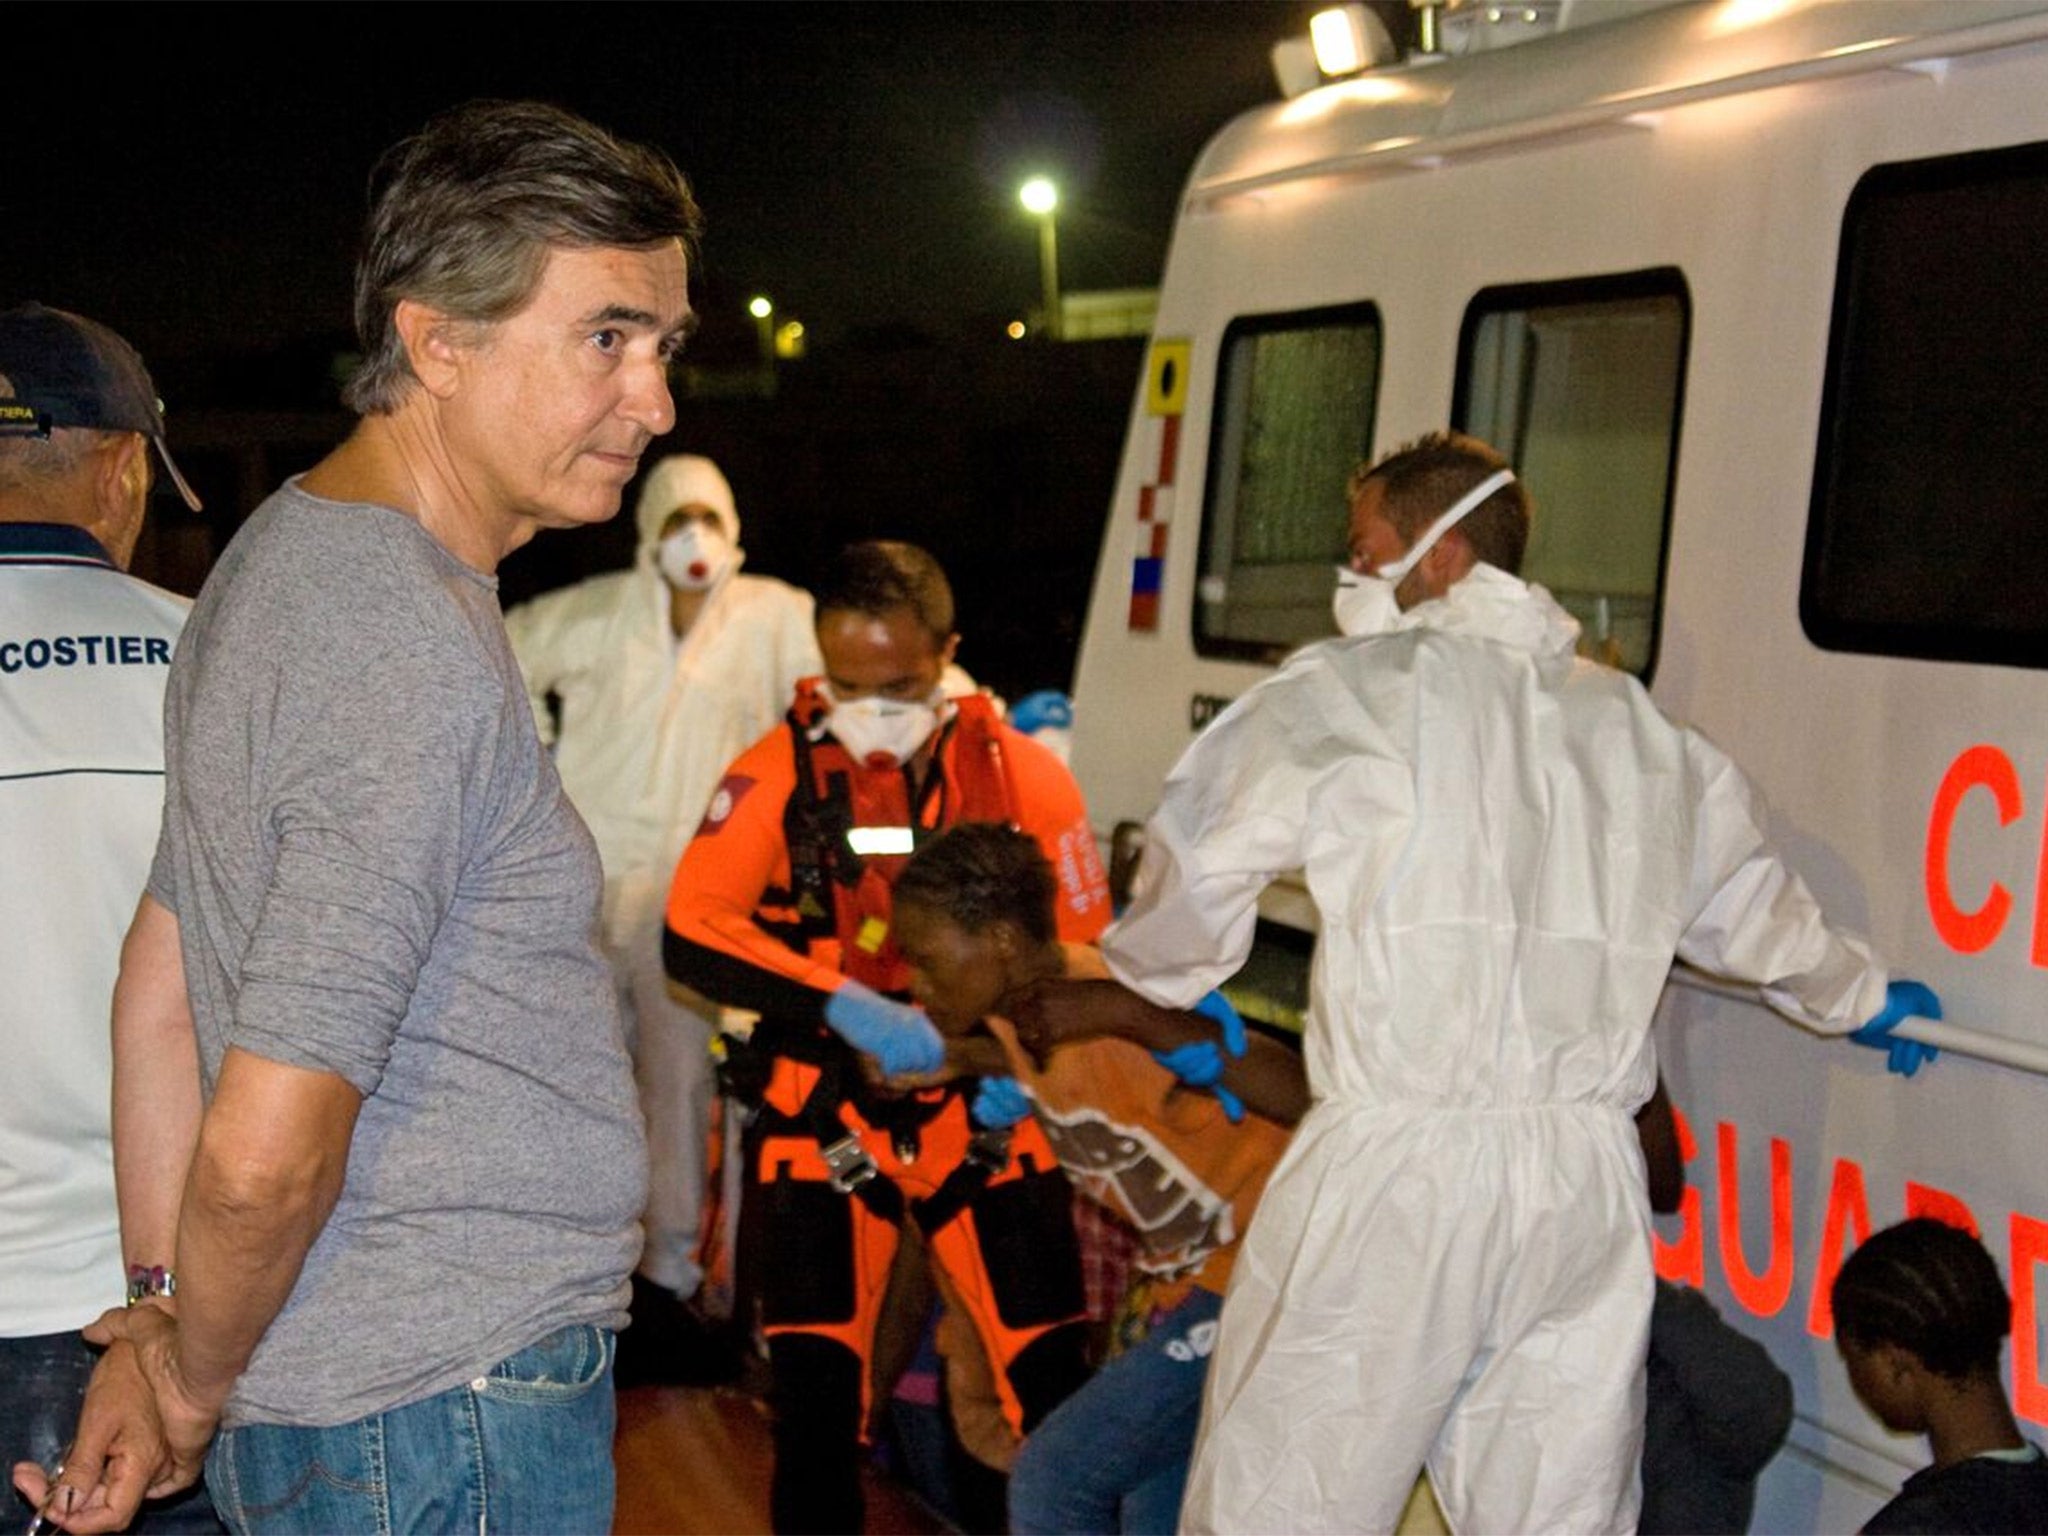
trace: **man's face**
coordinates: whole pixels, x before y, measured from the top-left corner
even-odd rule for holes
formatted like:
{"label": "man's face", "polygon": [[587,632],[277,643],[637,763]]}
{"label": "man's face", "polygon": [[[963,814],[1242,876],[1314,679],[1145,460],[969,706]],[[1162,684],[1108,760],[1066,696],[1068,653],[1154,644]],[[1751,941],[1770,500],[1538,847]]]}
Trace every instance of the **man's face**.
{"label": "man's face", "polygon": [[844,703],[872,696],[901,702],[924,703],[937,691],[958,639],[952,635],[942,641],[929,632],[911,608],[901,606],[878,616],[839,608],[825,612],[817,620],[817,635],[827,680],[836,699]]}
{"label": "man's face", "polygon": [[892,915],[892,938],[911,971],[910,988],[935,1025],[943,1034],[958,1037],[996,1010],[1005,986],[1004,954],[995,930],[972,932],[921,902],[898,903]]}
{"label": "man's face", "polygon": [[646,249],[551,249],[536,290],[524,308],[459,348],[459,378],[442,411],[452,474],[485,517],[531,528],[594,524],[612,517],[648,443],[675,424],[667,371],[689,322],[685,261],[678,241]]}
{"label": "man's face", "polygon": [[[1401,535],[1385,513],[1385,485],[1377,480],[1368,480],[1350,502],[1349,535],[1350,564],[1353,570],[1370,574],[1399,561],[1407,552],[1411,542]],[[1403,611],[1442,593],[1430,590],[1421,565],[1430,563],[1426,560],[1409,572],[1395,589],[1396,602]]]}

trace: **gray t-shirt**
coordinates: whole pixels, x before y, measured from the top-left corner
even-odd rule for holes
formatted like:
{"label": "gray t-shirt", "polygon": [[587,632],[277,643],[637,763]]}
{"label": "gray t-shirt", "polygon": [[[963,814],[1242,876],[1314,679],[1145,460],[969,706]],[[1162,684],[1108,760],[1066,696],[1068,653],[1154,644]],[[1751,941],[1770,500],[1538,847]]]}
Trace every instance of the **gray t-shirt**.
{"label": "gray t-shirt", "polygon": [[614,994],[595,936],[602,875],[594,845],[539,743],[491,580],[463,565],[411,519],[383,506],[326,502],[287,483],[241,529],[205,585],[172,663],[166,705],[168,790],[150,891],[176,913],[208,1097],[228,1048],[344,1077],[364,1095],[339,1202],[229,1402],[225,1423],[345,1423],[447,1390],[566,1324],[621,1327],[647,1179],[641,1122]]}

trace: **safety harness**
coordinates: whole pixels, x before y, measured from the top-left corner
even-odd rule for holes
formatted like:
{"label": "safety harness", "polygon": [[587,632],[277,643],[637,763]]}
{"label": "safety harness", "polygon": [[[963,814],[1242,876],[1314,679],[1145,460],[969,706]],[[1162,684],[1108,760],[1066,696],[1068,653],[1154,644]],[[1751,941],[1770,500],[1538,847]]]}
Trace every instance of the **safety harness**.
{"label": "safety harness", "polygon": [[[894,879],[915,847],[950,826],[969,821],[1015,822],[1015,804],[995,709],[984,695],[956,698],[920,777],[910,765],[879,771],[859,763],[821,727],[831,705],[813,680],[804,682],[786,719],[794,750],[795,778],[784,819],[798,937],[807,950],[820,943],[836,943],[840,970],[876,990],[903,995],[908,972],[889,939],[890,894]],[[909,1203],[850,1129],[840,1111],[851,1103],[867,1122],[889,1132],[898,1159],[908,1164],[918,1156],[921,1129],[945,1107],[944,1095],[886,1098],[866,1092],[839,1042],[819,1040],[815,1052],[797,1044],[786,1053],[811,1062],[819,1075],[792,1122],[817,1141],[834,1188],[861,1200],[879,1217],[898,1223],[909,1213],[927,1233],[945,1225],[1009,1164],[1010,1130],[976,1130],[965,1158],[930,1197]]]}
{"label": "safety harness", "polygon": [[977,1128],[969,1141],[965,1157],[929,1197],[908,1201],[897,1184],[881,1176],[879,1167],[857,1134],[851,1131],[838,1111],[851,1098],[872,1123],[886,1124],[900,1160],[915,1161],[917,1131],[943,1108],[944,1098],[928,1104],[910,1100],[920,1112],[911,1126],[885,1112],[878,1116],[846,1090],[844,1059],[819,1066],[819,1079],[793,1121],[817,1142],[833,1189],[859,1199],[875,1216],[899,1225],[907,1213],[928,1234],[939,1229],[971,1203],[976,1194],[1009,1165],[1012,1136],[1011,1128]]}

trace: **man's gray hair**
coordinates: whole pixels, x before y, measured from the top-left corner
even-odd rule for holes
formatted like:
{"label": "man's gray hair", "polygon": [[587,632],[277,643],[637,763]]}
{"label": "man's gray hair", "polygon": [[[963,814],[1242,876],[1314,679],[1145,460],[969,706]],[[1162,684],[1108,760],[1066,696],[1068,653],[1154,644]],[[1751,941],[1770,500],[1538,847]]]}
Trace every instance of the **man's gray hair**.
{"label": "man's gray hair", "polygon": [[660,150],[619,140],[572,113],[539,102],[480,101],[444,113],[386,153],[371,176],[370,211],[356,275],[355,320],[364,360],[344,391],[345,404],[362,415],[394,411],[416,381],[394,322],[398,302],[411,299],[463,321],[486,323],[510,317],[531,298],[552,249],[644,249],[677,239],[691,257],[701,230],[701,214],[685,178]]}
{"label": "man's gray hair", "polygon": [[84,428],[54,429],[48,438],[20,437],[0,437],[0,498],[41,493],[76,472],[100,443],[119,434]]}

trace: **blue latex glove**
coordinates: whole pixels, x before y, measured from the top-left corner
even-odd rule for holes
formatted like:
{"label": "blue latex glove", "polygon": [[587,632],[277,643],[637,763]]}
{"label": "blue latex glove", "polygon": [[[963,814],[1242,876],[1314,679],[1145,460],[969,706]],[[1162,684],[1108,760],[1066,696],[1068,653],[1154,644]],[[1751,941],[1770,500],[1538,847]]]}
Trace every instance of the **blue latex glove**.
{"label": "blue latex glove", "polygon": [[1009,712],[1009,723],[1016,729],[1028,735],[1047,728],[1072,728],[1073,710],[1071,699],[1061,691],[1046,689],[1029,694],[1012,706]]}
{"label": "blue latex glove", "polygon": [[1234,1007],[1220,991],[1213,990],[1196,1003],[1190,1011],[1208,1017],[1219,1025],[1223,1032],[1224,1048],[1232,1058],[1242,1058],[1247,1048],[1246,1027]]}
{"label": "blue latex glove", "polygon": [[1223,1030],[1222,1046],[1213,1041],[1194,1041],[1166,1052],[1152,1052],[1154,1058],[1189,1086],[1213,1090],[1230,1123],[1241,1123],[1247,1110],[1237,1095],[1219,1085],[1226,1066],[1225,1053],[1233,1059],[1243,1056],[1246,1046],[1245,1025],[1222,993],[1213,990],[1190,1010],[1215,1020]]}
{"label": "blue latex glove", "polygon": [[1888,986],[1886,1003],[1881,1012],[1848,1036],[1850,1040],[1868,1047],[1886,1050],[1888,1071],[1911,1078],[1923,1063],[1937,1058],[1938,1048],[1913,1040],[1896,1037],[1892,1030],[1907,1018],[1916,1016],[1934,1020],[1943,1018],[1939,997],[1926,984],[1910,980],[1893,980]]}
{"label": "blue latex glove", "polygon": [[920,1010],[890,999],[857,981],[849,980],[829,996],[824,1010],[826,1024],[851,1046],[875,1058],[887,1076],[912,1075],[937,1071],[946,1060],[943,1038]]}
{"label": "blue latex glove", "polygon": [[974,1124],[985,1129],[999,1129],[1014,1125],[1031,1115],[1031,1101],[1014,1077],[982,1077],[970,1106],[970,1114]]}

